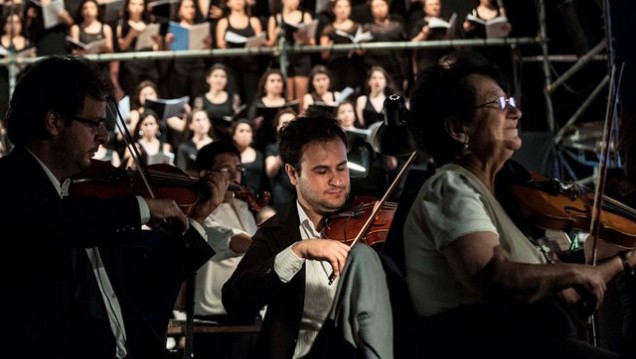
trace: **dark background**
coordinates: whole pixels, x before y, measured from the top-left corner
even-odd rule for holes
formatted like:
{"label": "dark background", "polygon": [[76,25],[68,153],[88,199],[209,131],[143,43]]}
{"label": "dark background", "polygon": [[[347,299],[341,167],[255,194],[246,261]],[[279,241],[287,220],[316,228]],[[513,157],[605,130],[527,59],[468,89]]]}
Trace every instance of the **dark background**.
{"label": "dark background", "polygon": [[[634,113],[634,89],[636,81],[633,68],[635,59],[636,46],[630,46],[636,34],[636,1],[629,0],[544,0],[549,55],[583,55],[604,39],[608,30],[612,39],[607,50],[600,53],[607,58],[591,61],[586,64],[550,95],[556,129],[562,128],[588,98],[595,87],[610,73],[612,63],[625,65],[618,95],[626,113]],[[512,91],[520,102],[523,115],[521,126],[524,145],[514,158],[531,169],[566,179],[581,179],[591,175],[598,161],[596,152],[551,145],[554,135],[549,128],[545,95],[543,91],[546,84],[542,61],[530,61],[542,53],[541,45],[521,45],[516,52],[520,60],[515,62],[519,87]],[[538,0],[503,0],[512,29],[511,37],[538,37],[539,31]],[[609,86],[605,88],[577,120],[565,139],[577,129],[595,122],[601,126],[605,119],[609,100]],[[454,11],[462,19],[478,1],[469,0],[442,0],[442,14],[447,19]],[[573,66],[574,62],[551,61],[549,66],[552,83]],[[619,80],[616,74],[610,86],[616,86]],[[605,9],[609,10],[605,16]]]}

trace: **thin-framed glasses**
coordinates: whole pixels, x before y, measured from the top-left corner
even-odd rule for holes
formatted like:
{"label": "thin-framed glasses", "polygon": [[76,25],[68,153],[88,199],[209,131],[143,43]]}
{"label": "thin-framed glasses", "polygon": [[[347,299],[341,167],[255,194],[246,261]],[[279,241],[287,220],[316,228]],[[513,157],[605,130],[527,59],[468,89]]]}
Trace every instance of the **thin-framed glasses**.
{"label": "thin-framed glasses", "polygon": [[508,108],[512,108],[516,109],[517,107],[516,101],[514,97],[510,97],[506,98],[505,96],[501,96],[492,101],[487,102],[477,106],[474,108],[480,108],[489,107],[492,105],[496,105],[497,108],[503,111],[507,109]]}
{"label": "thin-framed glasses", "polygon": [[213,172],[227,173],[232,175],[238,173],[244,174],[245,173],[245,169],[244,167],[239,165],[234,167],[230,166],[226,166],[216,169],[212,169]]}
{"label": "thin-framed glasses", "polygon": [[94,133],[98,133],[101,130],[105,130],[106,128],[106,118],[102,119],[94,120],[88,119],[78,116],[71,116],[70,118],[73,120],[81,123],[88,126]]}

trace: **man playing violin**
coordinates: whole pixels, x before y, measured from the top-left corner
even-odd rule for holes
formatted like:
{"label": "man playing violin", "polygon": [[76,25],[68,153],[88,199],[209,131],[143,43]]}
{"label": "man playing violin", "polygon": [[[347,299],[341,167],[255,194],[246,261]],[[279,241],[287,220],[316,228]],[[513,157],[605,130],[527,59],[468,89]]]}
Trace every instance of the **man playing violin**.
{"label": "man playing violin", "polygon": [[[384,272],[378,256],[370,247],[360,243],[350,247],[338,241],[322,238],[322,224],[326,216],[341,209],[345,204],[350,192],[349,171],[347,165],[347,136],[335,119],[317,116],[298,118],[282,128],[279,137],[280,154],[285,171],[296,190],[296,201],[261,225],[254,237],[252,244],[237,268],[223,288],[223,303],[229,314],[251,318],[266,304],[267,310],[259,335],[256,352],[259,358],[302,358],[353,357],[356,353],[367,358],[393,358],[392,315]],[[329,283],[333,275],[335,282]]]}
{"label": "man playing violin", "polygon": [[[208,236],[208,242],[215,251],[215,255],[197,271],[196,281],[194,313],[198,318],[214,321],[222,325],[235,324],[252,324],[256,322],[258,315],[246,322],[235,322],[229,317],[221,301],[221,289],[235,269],[252,243],[252,237],[257,229],[256,221],[246,202],[235,197],[235,191],[229,190],[225,194],[223,201],[203,222]],[[243,169],[239,150],[232,142],[220,140],[209,143],[197,151],[196,166],[202,178],[211,173],[221,173],[235,185],[241,185],[243,176]],[[253,335],[248,333],[230,337],[220,336],[211,338],[207,335],[201,338],[195,337],[194,352],[195,357],[208,358],[225,358],[228,352],[234,358],[246,357],[253,348]]]}
{"label": "man playing violin", "polygon": [[592,345],[578,336],[570,306],[588,297],[598,307],[602,302],[608,282],[623,273],[624,266],[633,267],[636,263],[636,255],[631,251],[626,256],[625,262],[615,255],[593,265],[567,263],[549,263],[545,256],[514,223],[495,197],[495,178],[514,152],[520,149],[519,124],[521,113],[514,98],[507,96],[504,83],[496,69],[473,55],[451,56],[446,63],[433,66],[419,77],[411,94],[411,125],[418,137],[421,148],[432,155],[438,167],[435,174],[424,183],[405,221],[404,238],[407,283],[412,301],[424,329],[419,337],[428,344],[425,352],[439,358],[618,358],[617,354]]}
{"label": "man playing violin", "polygon": [[[65,56],[45,58],[32,65],[16,86],[5,122],[8,136],[15,148],[9,155],[0,159],[0,224],[3,242],[1,279],[4,287],[1,303],[7,325],[0,331],[5,356],[15,358],[161,358],[167,356],[164,339],[168,320],[182,282],[215,253],[206,242],[201,223],[221,201],[230,181],[219,174],[211,174],[205,184],[210,196],[199,201],[188,218],[173,200],[146,198],[129,194],[104,200],[88,196],[67,196],[71,178],[89,167],[95,151],[108,140],[106,122],[106,101],[112,88],[99,77],[100,72],[87,60]],[[170,224],[156,246],[142,246],[142,224]]]}

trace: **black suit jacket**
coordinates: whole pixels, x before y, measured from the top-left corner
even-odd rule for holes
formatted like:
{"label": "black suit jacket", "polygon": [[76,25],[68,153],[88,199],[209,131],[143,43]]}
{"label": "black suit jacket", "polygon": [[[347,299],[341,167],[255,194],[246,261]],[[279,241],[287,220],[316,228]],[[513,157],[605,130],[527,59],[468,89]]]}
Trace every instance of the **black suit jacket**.
{"label": "black suit jacket", "polygon": [[275,256],[280,252],[295,242],[301,240],[296,200],[286,212],[277,214],[261,225],[253,238],[252,244],[233,274],[223,287],[222,301],[229,315],[248,321],[255,316],[263,306],[267,304],[267,312],[261,327],[255,353],[260,358],[292,358],[294,352],[303,310],[305,287],[305,271],[301,270],[289,283],[282,283],[273,268]]}
{"label": "black suit jacket", "polygon": [[54,187],[33,156],[23,149],[16,147],[11,154],[0,159],[0,225],[2,229],[0,257],[0,282],[4,288],[0,303],[6,324],[0,330],[0,343],[6,356],[14,358],[115,358],[115,343],[103,302],[85,254],[85,248],[99,247],[110,279],[122,308],[127,335],[127,345],[131,359],[165,357],[165,328],[181,282],[213,255],[213,251],[195,230],[190,229],[184,238],[179,235],[165,235],[152,246],[143,243],[138,204],[134,196],[100,200],[90,197],[68,197],[60,199]]}

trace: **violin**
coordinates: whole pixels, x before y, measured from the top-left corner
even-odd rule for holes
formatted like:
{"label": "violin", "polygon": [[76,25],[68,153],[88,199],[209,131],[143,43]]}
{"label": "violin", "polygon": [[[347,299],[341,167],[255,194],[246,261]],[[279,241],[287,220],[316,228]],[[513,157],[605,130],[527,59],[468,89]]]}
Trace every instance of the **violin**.
{"label": "violin", "polygon": [[[520,175],[519,181],[511,184],[511,190],[517,201],[522,215],[534,225],[541,228],[568,232],[574,230],[589,231],[591,222],[594,217],[594,193],[588,189],[575,183],[569,184],[556,179],[552,179],[534,172],[530,172],[517,164],[518,168],[513,170]],[[602,210],[599,217],[599,238],[618,247],[625,249],[636,249],[636,210],[629,207],[607,196],[603,196]]]}
{"label": "violin", "polygon": [[271,193],[267,191],[263,191],[260,195],[256,195],[246,186],[242,186],[238,184],[234,183],[230,183],[228,190],[234,192],[235,197],[244,201],[247,202],[250,209],[253,213],[259,212],[266,206],[271,202]]}
{"label": "violin", "polygon": [[398,203],[385,201],[380,206],[379,212],[373,213],[374,207],[378,202],[377,198],[370,196],[355,196],[344,209],[325,218],[323,232],[326,237],[335,240],[337,240],[350,245],[356,237],[371,215],[374,216],[369,229],[364,233],[360,239],[365,243],[375,249],[380,249],[386,240],[387,235],[392,223],[394,214]]}
{"label": "violin", "polygon": [[71,178],[71,185],[68,193],[73,196],[93,196],[104,199],[130,194],[160,198],[173,199],[185,214],[189,215],[198,201],[204,198],[209,198],[210,194],[207,187],[202,179],[191,177],[184,171],[174,166],[166,164],[156,164],[147,166],[147,170],[152,182],[152,187],[147,185],[138,170],[116,168],[107,162],[91,159],[91,166],[78,175]]}

